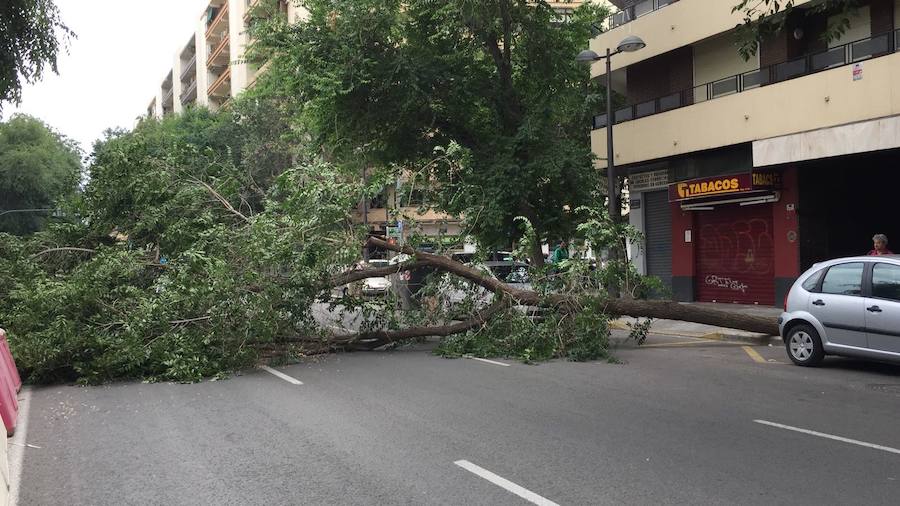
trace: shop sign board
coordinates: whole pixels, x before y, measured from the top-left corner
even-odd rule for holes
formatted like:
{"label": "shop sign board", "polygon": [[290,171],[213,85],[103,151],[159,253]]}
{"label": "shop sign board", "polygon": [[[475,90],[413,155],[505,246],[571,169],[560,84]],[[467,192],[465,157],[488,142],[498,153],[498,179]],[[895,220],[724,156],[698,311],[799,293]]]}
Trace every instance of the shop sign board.
{"label": "shop sign board", "polygon": [[755,172],[702,178],[674,183],[669,185],[669,202],[677,202],[736,194],[738,195],[753,192],[778,190],[781,186],[781,174],[774,171],[753,171]]}

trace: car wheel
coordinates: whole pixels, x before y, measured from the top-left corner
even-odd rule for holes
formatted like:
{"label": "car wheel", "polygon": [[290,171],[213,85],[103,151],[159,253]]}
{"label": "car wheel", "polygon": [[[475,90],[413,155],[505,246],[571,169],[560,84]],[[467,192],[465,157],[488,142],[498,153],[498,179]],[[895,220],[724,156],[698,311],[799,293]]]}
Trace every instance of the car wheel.
{"label": "car wheel", "polygon": [[804,366],[815,366],[822,362],[825,355],[823,346],[818,332],[811,326],[807,324],[801,324],[792,328],[786,337],[785,344],[789,358],[797,365]]}

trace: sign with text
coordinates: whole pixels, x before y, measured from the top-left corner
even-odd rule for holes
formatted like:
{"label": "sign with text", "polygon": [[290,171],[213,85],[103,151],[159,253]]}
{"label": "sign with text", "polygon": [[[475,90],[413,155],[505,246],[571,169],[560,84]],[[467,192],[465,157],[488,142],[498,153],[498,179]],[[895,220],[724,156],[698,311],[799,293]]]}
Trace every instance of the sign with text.
{"label": "sign with text", "polygon": [[782,182],[781,174],[773,171],[756,171],[756,172],[722,176],[717,176],[680,182],[669,185],[669,202],[676,202],[735,194],[738,195],[746,193],[780,189]]}

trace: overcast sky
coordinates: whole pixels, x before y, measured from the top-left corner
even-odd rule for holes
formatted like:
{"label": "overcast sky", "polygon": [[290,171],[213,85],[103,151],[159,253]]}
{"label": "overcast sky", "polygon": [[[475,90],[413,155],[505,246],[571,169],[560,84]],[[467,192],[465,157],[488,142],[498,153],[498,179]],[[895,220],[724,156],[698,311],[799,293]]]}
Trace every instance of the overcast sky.
{"label": "overcast sky", "polygon": [[91,146],[106,128],[117,127],[133,128],[136,117],[144,113],[165,76],[172,67],[176,53],[185,46],[198,25],[208,0],[56,0],[63,22],[76,32],[78,37],[70,43],[69,54],[59,55],[59,76],[49,72],[40,83],[25,86],[21,105],[17,108],[6,103],[3,111],[4,119],[17,111],[38,117],[62,133],[80,142],[87,155]]}

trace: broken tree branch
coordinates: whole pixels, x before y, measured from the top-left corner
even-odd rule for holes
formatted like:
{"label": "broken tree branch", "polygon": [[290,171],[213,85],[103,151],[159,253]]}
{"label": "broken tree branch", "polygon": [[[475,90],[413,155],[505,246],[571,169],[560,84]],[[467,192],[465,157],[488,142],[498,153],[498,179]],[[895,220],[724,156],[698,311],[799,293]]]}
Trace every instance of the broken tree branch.
{"label": "broken tree branch", "polygon": [[56,252],[78,252],[95,254],[97,250],[85,248],[71,247],[59,247],[57,248],[50,248],[34,254],[28,257],[32,259],[51,253]]}

